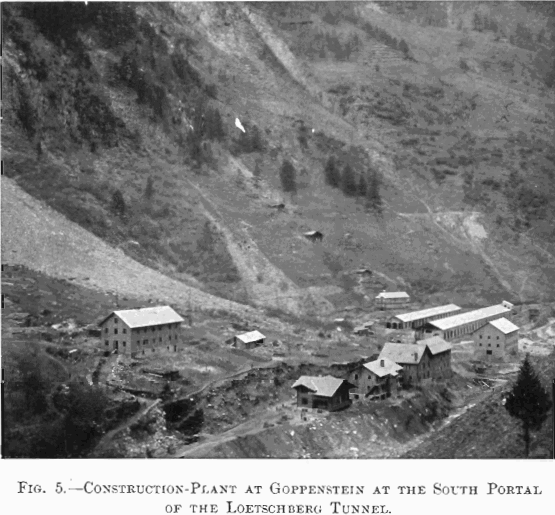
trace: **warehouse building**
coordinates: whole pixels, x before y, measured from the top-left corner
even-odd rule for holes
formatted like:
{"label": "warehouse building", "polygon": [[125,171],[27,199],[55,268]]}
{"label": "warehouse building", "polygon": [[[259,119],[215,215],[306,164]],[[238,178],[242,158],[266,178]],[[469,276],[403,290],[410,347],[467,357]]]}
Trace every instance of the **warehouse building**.
{"label": "warehouse building", "polygon": [[428,337],[432,335],[442,337],[445,341],[450,341],[475,331],[489,322],[500,318],[510,316],[513,305],[505,301],[500,304],[479,309],[437,320],[425,323],[418,331],[417,338]]}
{"label": "warehouse building", "polygon": [[386,328],[397,329],[416,329],[422,326],[427,322],[436,320],[452,316],[462,308],[454,304],[447,304],[449,305],[438,306],[418,311],[395,315],[389,318],[386,323]]}

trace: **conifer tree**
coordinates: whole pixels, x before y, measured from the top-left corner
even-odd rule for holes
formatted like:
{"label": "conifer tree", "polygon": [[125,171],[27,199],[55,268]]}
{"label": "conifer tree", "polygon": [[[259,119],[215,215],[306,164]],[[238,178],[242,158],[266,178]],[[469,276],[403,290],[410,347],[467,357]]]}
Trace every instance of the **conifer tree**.
{"label": "conifer tree", "polygon": [[380,190],[380,182],[379,177],[377,171],[373,170],[370,178],[367,190],[367,194],[368,206],[372,209],[381,214],[383,208]]}
{"label": "conifer tree", "polygon": [[284,160],[280,170],[280,179],[283,191],[294,194],[297,192],[296,171],[293,165],[288,159]]}
{"label": "conifer tree", "polygon": [[146,186],[145,189],[144,196],[146,200],[151,200],[154,194],[154,188],[153,181],[151,176],[149,176],[147,180]]}
{"label": "conifer tree", "polygon": [[330,156],[328,159],[324,168],[324,172],[326,184],[333,187],[338,187],[340,184],[341,178],[335,156]]}
{"label": "conifer tree", "polygon": [[112,196],[112,209],[114,213],[121,217],[125,215],[126,207],[125,199],[119,189],[115,190]]}
{"label": "conifer tree", "polygon": [[341,186],[343,191],[345,195],[350,196],[356,196],[358,187],[357,189],[356,177],[352,168],[348,163],[343,170]]}
{"label": "conifer tree", "polygon": [[360,177],[358,185],[358,196],[365,198],[367,194],[368,186],[368,184],[364,174],[361,174]]}
{"label": "conifer tree", "polygon": [[549,411],[552,406],[552,402],[547,391],[543,386],[529,359],[529,355],[527,354],[520,368],[517,380],[511,391],[505,399],[505,407],[509,415],[521,421],[523,433],[522,436],[525,446],[525,457],[529,456],[530,445],[531,437],[530,432],[539,430],[546,419]]}

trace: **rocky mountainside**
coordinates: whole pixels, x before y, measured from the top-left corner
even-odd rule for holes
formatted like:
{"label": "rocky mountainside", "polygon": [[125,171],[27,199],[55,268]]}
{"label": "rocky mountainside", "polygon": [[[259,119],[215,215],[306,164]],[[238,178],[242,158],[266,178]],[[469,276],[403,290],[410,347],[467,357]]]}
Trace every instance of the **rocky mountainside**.
{"label": "rocky mountainside", "polygon": [[[409,289],[417,301],[436,302],[448,300],[470,306],[503,299],[519,302],[550,300],[555,272],[555,191],[553,10],[533,3],[420,3],[356,2],[344,3],[94,3],[90,4],[4,3],[4,112],[2,158],[11,189],[22,189],[127,256],[126,266],[145,266],[172,279],[177,290],[180,284],[211,294],[198,297],[200,303],[217,297],[307,317],[320,316],[350,305],[367,306],[372,296],[385,287]],[[23,236],[3,241],[3,262],[14,262],[17,254],[31,267],[52,271],[55,264],[36,263],[56,256],[25,253]],[[25,204],[25,195],[15,192],[3,212],[3,226],[12,224]],[[374,270],[374,281],[359,284],[350,273],[363,266]],[[323,243],[310,243],[302,234],[315,229],[324,233]],[[76,256],[90,247],[74,245]],[[115,275],[123,261],[114,260]],[[60,221],[60,232],[71,229]]]}

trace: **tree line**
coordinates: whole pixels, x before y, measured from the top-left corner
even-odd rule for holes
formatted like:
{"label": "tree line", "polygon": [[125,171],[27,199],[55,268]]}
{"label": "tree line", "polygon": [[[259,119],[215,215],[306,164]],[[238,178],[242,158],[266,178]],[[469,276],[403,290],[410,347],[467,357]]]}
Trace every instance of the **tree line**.
{"label": "tree line", "polygon": [[[369,169],[366,173],[355,172],[350,164],[346,164],[342,167],[336,157],[332,155],[328,158],[322,171],[327,185],[341,190],[347,197],[364,199],[367,207],[381,213],[383,209],[383,204],[380,191],[381,187],[379,173],[373,168]],[[297,180],[297,172],[290,160],[285,159],[282,164],[279,174],[283,191],[287,193],[296,194],[298,189]]]}

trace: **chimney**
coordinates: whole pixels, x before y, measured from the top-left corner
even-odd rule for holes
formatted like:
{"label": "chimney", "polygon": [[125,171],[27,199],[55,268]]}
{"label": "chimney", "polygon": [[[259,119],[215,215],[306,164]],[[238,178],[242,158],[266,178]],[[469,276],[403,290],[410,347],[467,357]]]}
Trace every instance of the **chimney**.
{"label": "chimney", "polygon": [[414,354],[414,360],[417,361],[418,361],[418,354],[416,351]]}
{"label": "chimney", "polygon": [[382,360],[380,360],[380,366],[383,367],[385,366],[385,362],[382,358]]}

